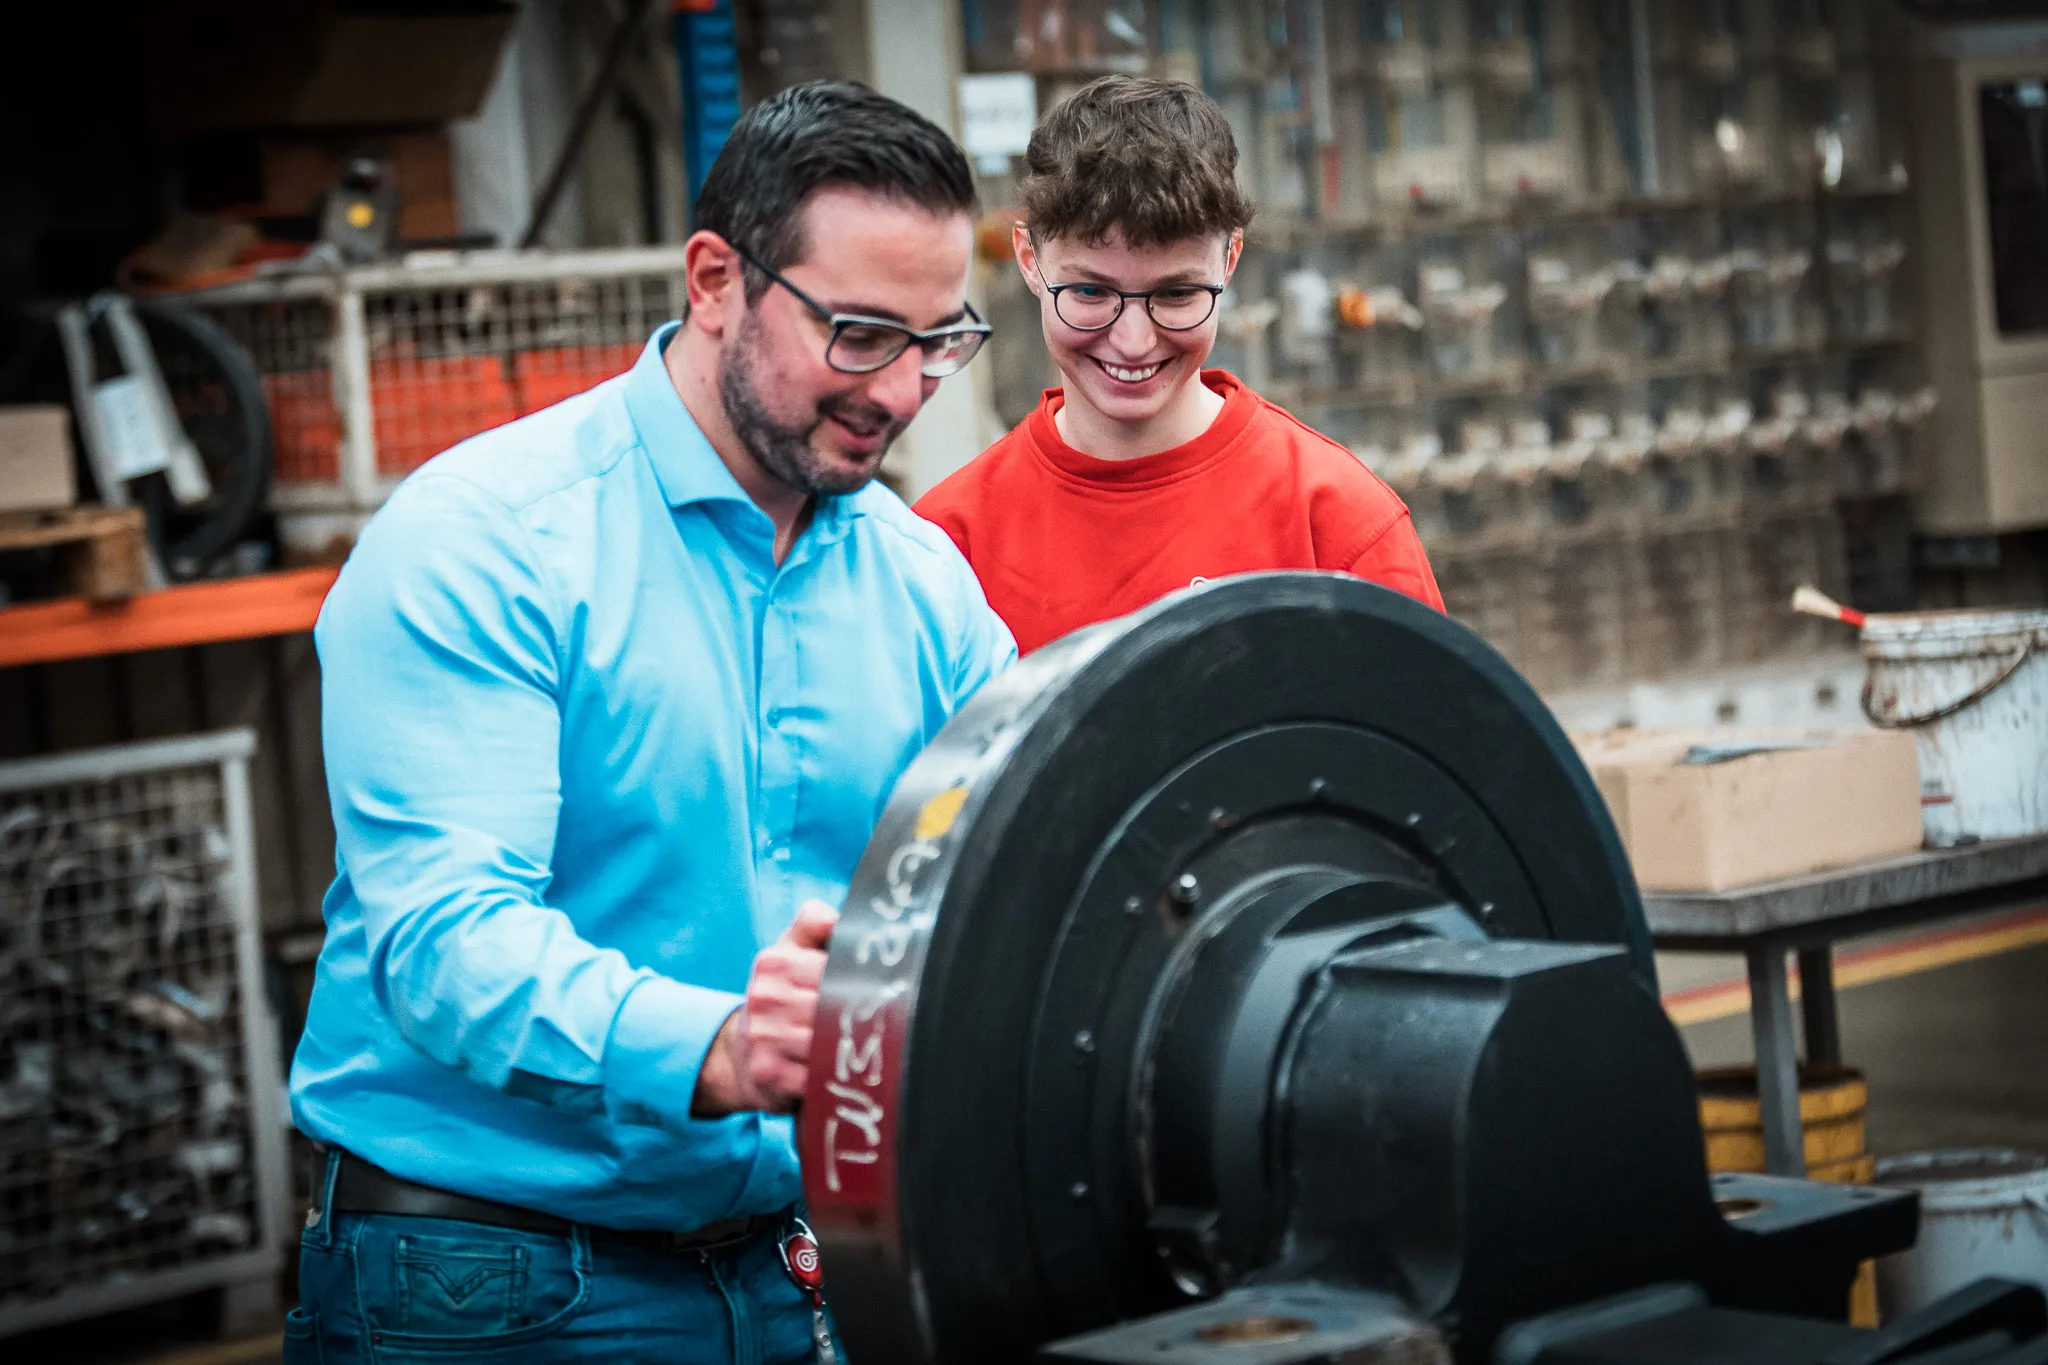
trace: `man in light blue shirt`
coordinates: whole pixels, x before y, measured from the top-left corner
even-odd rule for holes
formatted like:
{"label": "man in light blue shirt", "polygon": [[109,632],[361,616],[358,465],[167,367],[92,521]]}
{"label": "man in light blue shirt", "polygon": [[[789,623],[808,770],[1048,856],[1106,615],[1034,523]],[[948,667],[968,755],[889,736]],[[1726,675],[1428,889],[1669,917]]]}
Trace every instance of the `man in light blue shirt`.
{"label": "man in light blue shirt", "polygon": [[964,300],[974,194],[966,162],[940,129],[863,87],[815,82],[773,97],[743,118],[708,178],[687,252],[688,317],[656,334],[631,372],[544,412],[465,442],[410,477],[366,530],[319,619],[325,747],[340,872],[326,898],[327,937],[291,1082],[295,1121],[330,1153],[301,1249],[301,1306],[287,1326],[287,1359],[340,1363],[483,1352],[502,1360],[798,1360],[812,1355],[812,1310],[778,1257],[801,1193],[789,1113],[801,1095],[825,943],[852,869],[897,774],[1015,648],[950,541],[871,480],[889,443],[987,334]]}

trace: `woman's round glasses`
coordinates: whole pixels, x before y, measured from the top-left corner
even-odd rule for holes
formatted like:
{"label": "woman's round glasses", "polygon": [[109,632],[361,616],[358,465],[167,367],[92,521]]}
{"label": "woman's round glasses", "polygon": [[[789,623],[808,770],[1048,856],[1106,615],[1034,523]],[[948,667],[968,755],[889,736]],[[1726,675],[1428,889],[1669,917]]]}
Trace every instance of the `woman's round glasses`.
{"label": "woman's round glasses", "polygon": [[1203,325],[1211,316],[1224,286],[1184,283],[1170,284],[1146,291],[1122,291],[1103,284],[1080,282],[1046,286],[1057,316],[1066,325],[1080,331],[1097,331],[1109,328],[1120,318],[1128,301],[1141,299],[1153,324],[1166,331],[1188,331]]}

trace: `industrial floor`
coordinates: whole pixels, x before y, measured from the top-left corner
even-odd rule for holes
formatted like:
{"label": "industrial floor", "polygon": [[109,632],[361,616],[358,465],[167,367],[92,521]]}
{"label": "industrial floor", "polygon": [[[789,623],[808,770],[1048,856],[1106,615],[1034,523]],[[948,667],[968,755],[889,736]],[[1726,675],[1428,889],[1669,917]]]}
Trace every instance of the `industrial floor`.
{"label": "industrial floor", "polygon": [[[1935,1147],[2008,1146],[2048,1150],[2048,942],[1843,988],[1839,993],[1844,1059],[1865,1071],[1871,1087],[1867,1134],[1870,1147],[1880,1155]],[[238,1343],[205,1343],[190,1311],[171,1306],[30,1336],[6,1345],[11,1365],[280,1365],[278,1338]],[[1749,1025],[1742,1001],[1732,1001],[1726,1014],[1681,1029],[1696,1066],[1746,1063],[1750,1057]],[[1667,995],[1741,981],[1742,963],[1733,957],[1660,956],[1660,979]]]}
{"label": "industrial floor", "polygon": [[[1844,989],[1838,995],[1844,1061],[1866,1073],[1870,1094],[1866,1134],[1870,1149],[1880,1155],[1938,1147],[2017,1147],[2048,1150],[2048,943]],[[1752,1055],[1748,1016],[1735,1015],[1689,1026],[1681,1031],[1697,1067],[1747,1063]],[[1678,979],[1699,975],[1702,962],[1662,958],[1659,970],[1667,993]],[[1742,976],[1740,959],[1714,959],[1714,969],[1733,977]]]}

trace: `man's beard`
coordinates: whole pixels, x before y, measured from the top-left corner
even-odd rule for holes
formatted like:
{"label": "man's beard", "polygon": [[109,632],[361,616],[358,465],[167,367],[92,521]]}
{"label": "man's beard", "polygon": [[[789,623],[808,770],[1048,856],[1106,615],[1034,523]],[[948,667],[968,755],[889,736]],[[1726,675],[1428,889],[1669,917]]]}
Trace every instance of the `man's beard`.
{"label": "man's beard", "polygon": [[838,414],[867,426],[887,425],[884,452],[905,427],[880,407],[838,397],[821,400],[809,422],[800,426],[785,425],[770,414],[756,383],[758,327],[751,316],[724,354],[719,381],[720,399],[736,436],[767,474],[786,485],[812,496],[831,496],[852,493],[871,481],[880,464],[878,457],[872,468],[849,470],[839,468],[812,444],[821,423]]}

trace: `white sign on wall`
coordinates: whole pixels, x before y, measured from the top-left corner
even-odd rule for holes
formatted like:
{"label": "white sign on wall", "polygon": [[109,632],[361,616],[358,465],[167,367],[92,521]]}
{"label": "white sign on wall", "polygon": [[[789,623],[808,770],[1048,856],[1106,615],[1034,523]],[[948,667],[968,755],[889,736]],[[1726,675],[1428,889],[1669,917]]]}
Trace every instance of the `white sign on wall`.
{"label": "white sign on wall", "polygon": [[1006,172],[1010,157],[1025,154],[1037,116],[1035,80],[1028,72],[962,75],[958,88],[963,147],[983,174],[996,175]]}

